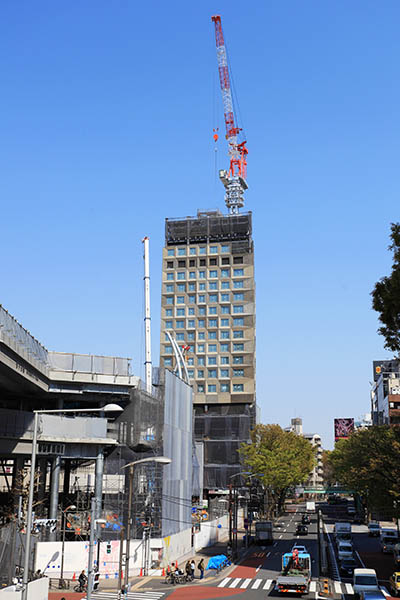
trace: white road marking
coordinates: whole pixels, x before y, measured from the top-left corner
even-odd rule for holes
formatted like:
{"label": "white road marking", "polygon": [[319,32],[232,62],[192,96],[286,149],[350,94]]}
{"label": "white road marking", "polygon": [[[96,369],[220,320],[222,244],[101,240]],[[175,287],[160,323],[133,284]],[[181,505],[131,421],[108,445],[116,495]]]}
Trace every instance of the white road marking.
{"label": "white road marking", "polygon": [[350,583],[346,583],[345,585],[346,593],[349,594],[354,594],[354,591],[352,585]]}
{"label": "white road marking", "polygon": [[252,589],[257,589],[260,585],[262,581],[262,579],[256,579],[254,582],[254,583],[251,588]]}
{"label": "white road marking", "polygon": [[232,581],[232,583],[227,587],[231,588],[235,588],[238,585],[242,578],[237,578]]}
{"label": "white road marking", "polygon": [[385,596],[390,596],[389,592],[387,590],[384,586],[380,586],[380,589]]}
{"label": "white road marking", "polygon": [[225,585],[229,582],[231,578],[230,577],[226,577],[224,580],[219,583],[218,587],[225,587]]}
{"label": "white road marking", "polygon": [[366,568],[364,563],[360,556],[359,552],[357,551],[356,550],[356,554],[361,563],[362,567],[365,568]]}
{"label": "white road marking", "polygon": [[272,552],[268,552],[266,556],[267,557],[269,557],[271,553]]}
{"label": "white road marking", "polygon": [[312,581],[310,582],[309,591],[311,592],[315,592],[316,590],[316,581]]}
{"label": "white road marking", "polygon": [[335,592],[338,594],[341,594],[342,592],[340,584],[340,582],[336,581],[334,583]]}
{"label": "white road marking", "polygon": [[247,588],[250,583],[253,580],[249,578],[247,580],[246,578],[240,586],[241,589],[243,589]]}
{"label": "white road marking", "polygon": [[282,533],[279,537],[280,540],[282,537]]}
{"label": "white road marking", "polygon": [[263,589],[268,590],[270,587],[272,583],[272,580],[270,579],[268,579],[265,584],[264,583]]}
{"label": "white road marking", "polygon": [[262,565],[260,564],[256,569],[256,573],[259,571]]}

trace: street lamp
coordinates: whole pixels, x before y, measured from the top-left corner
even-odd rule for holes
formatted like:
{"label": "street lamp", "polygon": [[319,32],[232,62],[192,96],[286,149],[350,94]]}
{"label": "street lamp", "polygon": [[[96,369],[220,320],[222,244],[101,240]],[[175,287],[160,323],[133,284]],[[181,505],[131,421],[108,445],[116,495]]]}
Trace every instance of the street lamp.
{"label": "street lamp", "polygon": [[30,551],[31,541],[32,519],[34,484],[35,465],[36,461],[38,428],[38,418],[40,414],[51,414],[99,412],[118,412],[123,411],[123,408],[116,404],[107,404],[106,406],[99,408],[67,409],[60,409],[38,410],[33,411],[34,415],[33,437],[32,441],[31,464],[28,502],[27,513],[26,536],[26,542],[23,577],[23,584],[21,600],[27,600],[28,573],[29,569]]}
{"label": "street lamp", "polygon": [[[128,515],[126,533],[126,543],[124,587],[128,587],[129,575],[130,546],[131,526],[132,498],[133,492],[133,478],[134,470],[133,468],[135,465],[153,462],[165,465],[169,464],[173,461],[169,458],[164,456],[156,456],[137,460],[123,466],[121,469],[129,468],[129,484],[128,507]],[[121,569],[119,569],[120,576],[121,578]],[[145,564],[145,572],[147,570]],[[118,588],[122,588],[120,584]]]}
{"label": "street lamp", "polygon": [[62,511],[62,544],[61,567],[61,573],[59,583],[59,588],[61,589],[65,589],[65,582],[63,578],[64,568],[64,559],[65,537],[66,513],[70,510],[76,510],[77,507],[74,505],[70,505]]}
{"label": "street lamp", "polygon": [[87,594],[86,599],[91,600],[92,591],[94,586],[93,577],[94,573],[93,564],[93,554],[94,546],[95,532],[98,524],[105,524],[107,520],[103,519],[96,519],[96,499],[92,497],[91,502],[91,508],[90,531],[90,536],[88,558],[88,577]]}

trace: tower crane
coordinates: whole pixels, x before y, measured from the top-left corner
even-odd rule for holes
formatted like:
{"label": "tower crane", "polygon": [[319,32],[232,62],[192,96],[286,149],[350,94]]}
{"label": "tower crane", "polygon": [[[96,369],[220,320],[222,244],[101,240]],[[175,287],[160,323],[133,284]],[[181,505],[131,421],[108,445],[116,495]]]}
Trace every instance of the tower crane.
{"label": "tower crane", "polygon": [[238,214],[240,208],[244,206],[244,192],[248,187],[246,179],[247,156],[248,152],[245,141],[239,143],[238,138],[239,134],[242,129],[238,127],[234,109],[231,88],[226,49],[222,30],[221,19],[220,15],[216,15],[211,17],[215,27],[215,32],[219,77],[223,103],[226,133],[226,137],[228,144],[228,152],[230,159],[229,170],[219,170],[219,176],[226,190],[225,198],[225,202],[230,214]]}

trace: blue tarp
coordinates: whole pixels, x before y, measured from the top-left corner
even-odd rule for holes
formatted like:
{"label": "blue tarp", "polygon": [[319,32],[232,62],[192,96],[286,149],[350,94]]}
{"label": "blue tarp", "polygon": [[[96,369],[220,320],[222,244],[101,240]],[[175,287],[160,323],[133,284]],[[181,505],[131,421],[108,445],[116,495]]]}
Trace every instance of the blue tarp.
{"label": "blue tarp", "polygon": [[217,569],[223,563],[227,560],[227,556],[222,554],[221,555],[217,555],[210,558],[208,562],[207,569]]}

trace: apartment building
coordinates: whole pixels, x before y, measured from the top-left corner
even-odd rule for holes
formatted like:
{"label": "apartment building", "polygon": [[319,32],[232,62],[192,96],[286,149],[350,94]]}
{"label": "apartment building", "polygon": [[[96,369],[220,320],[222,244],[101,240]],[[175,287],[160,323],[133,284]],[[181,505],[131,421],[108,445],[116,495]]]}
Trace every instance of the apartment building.
{"label": "apartment building", "polygon": [[323,451],[321,438],[319,434],[315,433],[304,433],[303,430],[302,418],[291,418],[291,425],[285,430],[292,431],[308,440],[315,449],[316,463],[308,478],[306,485],[312,487],[322,487],[324,479],[323,474],[324,473],[322,455],[323,457]]}
{"label": "apartment building", "polygon": [[241,471],[237,450],[240,443],[249,440],[249,432],[255,421],[255,306],[254,251],[252,236],[252,217],[251,212],[226,216],[217,211],[198,211],[197,216],[177,219],[166,219],[162,271],[160,365],[173,371],[176,365],[174,350],[167,332],[186,350],[188,373],[193,390],[196,441],[204,442],[204,486],[206,490],[227,489],[230,475]]}

